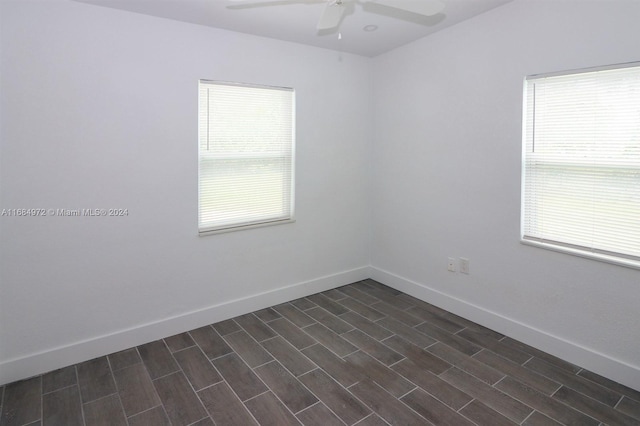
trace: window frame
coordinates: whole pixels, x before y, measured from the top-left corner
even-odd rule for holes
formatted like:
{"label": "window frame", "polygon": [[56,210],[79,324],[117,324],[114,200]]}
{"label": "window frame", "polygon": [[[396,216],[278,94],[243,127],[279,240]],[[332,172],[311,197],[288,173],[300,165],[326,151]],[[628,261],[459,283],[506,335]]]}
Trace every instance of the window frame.
{"label": "window frame", "polygon": [[[283,224],[296,222],[295,211],[295,169],[296,147],[296,97],[294,88],[275,86],[203,79],[199,79],[198,84],[198,197],[197,203],[198,217],[197,223],[199,236],[204,236]],[[284,178],[289,185],[288,191],[284,191],[288,196],[288,208],[280,218],[265,218],[248,221],[237,220],[236,222],[217,226],[203,226],[202,219],[202,188],[203,184],[202,125],[201,120],[203,116],[201,97],[203,85],[214,85],[232,87],[250,88],[283,91],[291,93],[291,124],[290,155],[284,155],[283,159],[289,159],[288,179]],[[269,153],[262,156],[251,155],[248,161],[280,157]],[[243,155],[228,154],[228,159],[238,159]],[[224,159],[223,155],[218,159]]]}
{"label": "window frame", "polygon": [[[529,81],[552,77],[576,75],[595,72],[631,68],[640,68],[640,62],[630,62],[626,63],[549,73],[530,75],[524,78],[523,87],[522,138],[521,179],[521,209],[520,242],[523,244],[604,262],[636,269],[640,269],[640,257],[594,248],[590,248],[580,245],[550,240],[527,235],[526,230],[526,202],[528,194],[527,189],[527,162],[528,128],[530,124],[528,90]],[[532,123],[535,130],[535,117]]]}

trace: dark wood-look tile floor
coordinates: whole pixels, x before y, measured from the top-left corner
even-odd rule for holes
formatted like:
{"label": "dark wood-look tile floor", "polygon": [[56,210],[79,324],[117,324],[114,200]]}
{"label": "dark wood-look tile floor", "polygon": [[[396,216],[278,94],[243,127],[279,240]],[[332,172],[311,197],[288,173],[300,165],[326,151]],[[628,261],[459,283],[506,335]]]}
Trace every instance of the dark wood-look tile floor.
{"label": "dark wood-look tile floor", "polygon": [[210,425],[475,425],[640,425],[640,393],[436,307],[371,280],[366,280],[252,313],[0,387],[0,426],[49,425],[199,426]]}

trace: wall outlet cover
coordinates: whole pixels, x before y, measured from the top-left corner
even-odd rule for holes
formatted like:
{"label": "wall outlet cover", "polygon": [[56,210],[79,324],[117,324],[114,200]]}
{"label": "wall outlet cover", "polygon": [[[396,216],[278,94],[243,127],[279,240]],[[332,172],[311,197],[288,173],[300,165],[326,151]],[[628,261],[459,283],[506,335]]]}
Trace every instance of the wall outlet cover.
{"label": "wall outlet cover", "polygon": [[464,274],[469,274],[469,259],[467,258],[462,258],[461,256],[460,261],[460,272]]}
{"label": "wall outlet cover", "polygon": [[456,270],[456,265],[455,258],[451,257],[449,257],[448,260],[448,271],[453,272],[457,271]]}

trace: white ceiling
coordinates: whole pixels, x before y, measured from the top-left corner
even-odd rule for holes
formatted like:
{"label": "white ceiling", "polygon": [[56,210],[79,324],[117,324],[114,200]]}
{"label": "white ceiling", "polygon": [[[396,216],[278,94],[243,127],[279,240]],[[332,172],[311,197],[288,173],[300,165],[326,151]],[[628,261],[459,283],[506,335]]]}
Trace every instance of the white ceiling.
{"label": "white ceiling", "polygon": [[[294,42],[372,57],[388,51],[504,4],[513,0],[442,0],[446,6],[441,13],[430,17],[426,17],[378,5],[368,0],[344,0],[348,8],[339,29],[342,39],[338,39],[338,31],[318,32],[316,24],[325,6],[325,0],[158,0],[75,0],[82,2],[186,22]],[[378,30],[368,32],[363,29],[368,25],[376,25]]]}

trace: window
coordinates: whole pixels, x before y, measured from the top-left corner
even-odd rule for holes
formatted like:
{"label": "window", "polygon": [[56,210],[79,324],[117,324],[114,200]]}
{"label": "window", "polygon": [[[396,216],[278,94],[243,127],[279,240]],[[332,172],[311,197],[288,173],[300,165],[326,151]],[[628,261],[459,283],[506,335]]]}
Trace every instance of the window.
{"label": "window", "polygon": [[294,217],[294,107],[294,89],[218,82],[200,80],[199,88],[199,234],[204,234],[291,222]]}
{"label": "window", "polygon": [[523,154],[522,241],[532,244],[633,267],[640,267],[640,64],[636,63],[574,72],[532,76],[525,79]]}

